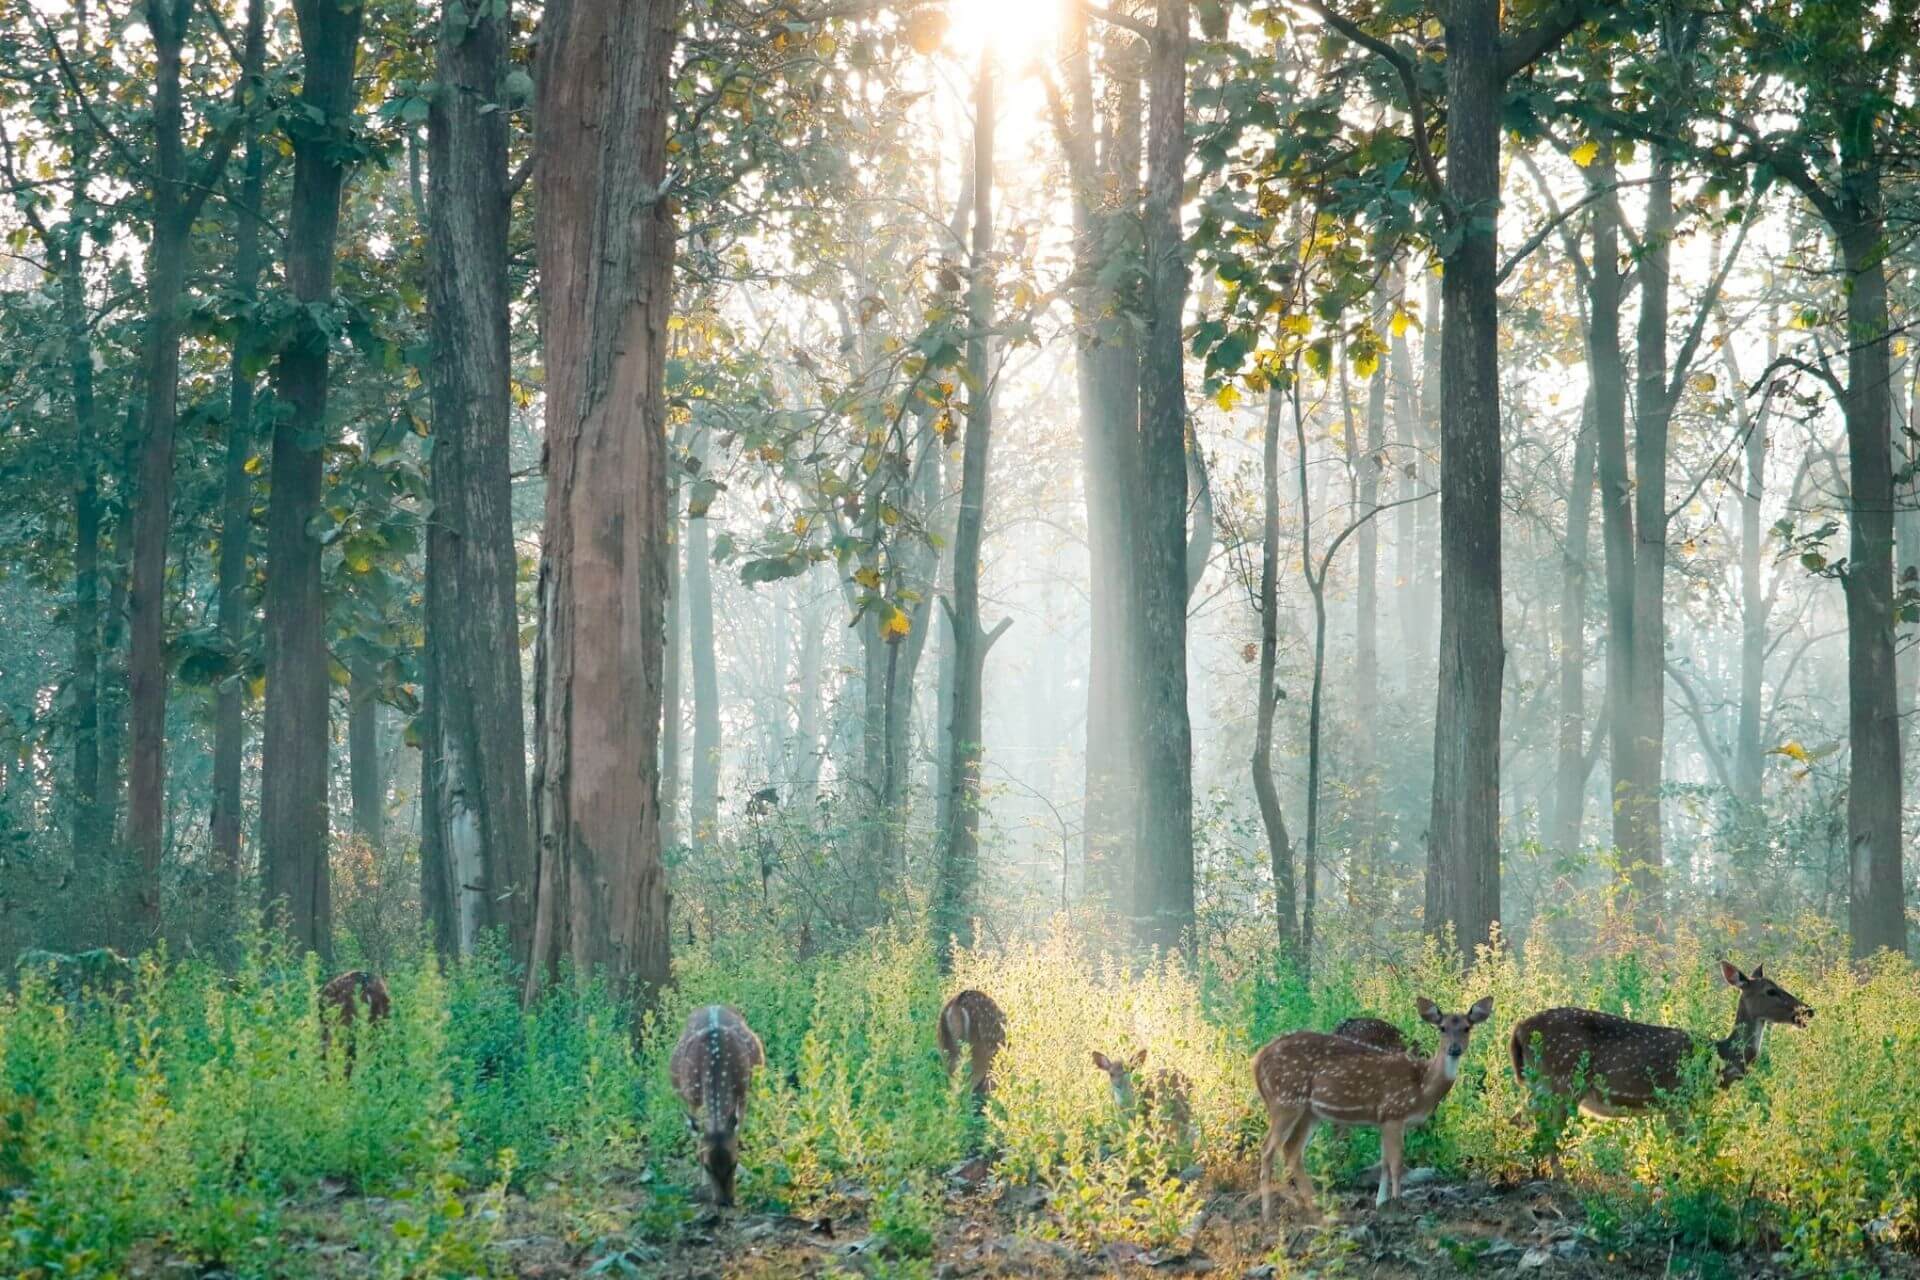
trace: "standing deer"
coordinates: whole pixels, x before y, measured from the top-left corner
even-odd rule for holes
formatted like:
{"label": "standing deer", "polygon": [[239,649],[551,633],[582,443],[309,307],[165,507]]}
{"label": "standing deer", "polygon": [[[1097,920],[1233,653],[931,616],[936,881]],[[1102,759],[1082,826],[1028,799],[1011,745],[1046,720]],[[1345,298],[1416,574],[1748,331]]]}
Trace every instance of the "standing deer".
{"label": "standing deer", "polygon": [[1412,1047],[1400,1029],[1392,1023],[1373,1017],[1350,1017],[1334,1028],[1333,1035],[1357,1041],[1383,1051],[1403,1054],[1412,1052]]}
{"label": "standing deer", "polygon": [[1147,1057],[1147,1050],[1142,1048],[1130,1059],[1111,1059],[1096,1050],[1091,1056],[1094,1065],[1108,1075],[1115,1105],[1124,1116],[1139,1114],[1163,1123],[1177,1141],[1190,1141],[1192,1134],[1191,1081],[1180,1071],[1162,1069],[1143,1079],[1138,1075]]}
{"label": "standing deer", "polygon": [[1517,1023],[1508,1042],[1515,1079],[1526,1085],[1530,1069],[1538,1093],[1595,1117],[1608,1118],[1644,1111],[1659,1104],[1660,1095],[1680,1087],[1687,1062],[1709,1043],[1719,1058],[1718,1084],[1723,1088],[1745,1075],[1757,1059],[1769,1024],[1805,1025],[1815,1011],[1764,975],[1764,965],[1757,966],[1750,977],[1723,959],[1721,966],[1724,980],[1740,992],[1734,1028],[1726,1038],[1707,1042],[1681,1029],[1632,1021],[1612,1014],[1571,1007],[1548,1009]]}
{"label": "standing deer", "polygon": [[938,1044],[945,1058],[949,1076],[956,1069],[963,1048],[968,1050],[971,1086],[976,1096],[984,1097],[990,1089],[990,1074],[993,1061],[1006,1042],[1005,1019],[1000,1007],[985,993],[969,988],[960,992],[947,1001],[940,1014],[937,1033]]}
{"label": "standing deer", "polygon": [[709,1178],[716,1203],[725,1208],[733,1205],[738,1153],[738,1131],[743,1118],[751,1073],[765,1061],[762,1043],[735,1009],[715,1004],[691,1013],[669,1063],[672,1084],[688,1110],[688,1125],[698,1141],[698,1157]]}
{"label": "standing deer", "polygon": [[1309,1214],[1314,1212],[1312,1184],[1302,1162],[1305,1146],[1318,1122],[1380,1129],[1382,1158],[1377,1206],[1399,1195],[1403,1171],[1402,1148],[1405,1131],[1425,1122],[1453,1087],[1473,1029],[1492,1015],[1492,997],[1483,998],[1463,1014],[1446,1013],[1424,996],[1417,1001],[1421,1017],[1440,1031],[1440,1041],[1430,1060],[1387,1051],[1341,1036],[1303,1031],[1279,1037],[1262,1048],[1254,1059],[1255,1082],[1268,1114],[1270,1130],[1261,1152],[1260,1181],[1263,1223],[1271,1221],[1272,1173],[1276,1154],[1284,1154],[1288,1182]]}
{"label": "standing deer", "polygon": [[356,1022],[369,1026],[384,1021],[392,1011],[388,987],[378,975],[362,970],[353,970],[338,975],[324,985],[319,994],[321,1041],[323,1049],[330,1047],[333,1028],[338,1025],[347,1037],[344,1053],[345,1069],[351,1075],[359,1032],[356,1028]]}

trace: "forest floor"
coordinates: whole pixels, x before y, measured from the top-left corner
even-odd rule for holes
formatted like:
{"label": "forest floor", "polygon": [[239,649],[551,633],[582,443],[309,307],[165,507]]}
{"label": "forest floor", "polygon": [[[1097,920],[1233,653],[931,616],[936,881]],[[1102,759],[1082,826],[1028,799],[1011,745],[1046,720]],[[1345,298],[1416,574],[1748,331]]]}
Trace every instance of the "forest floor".
{"label": "forest floor", "polygon": [[[746,1210],[720,1212],[632,1178],[602,1181],[594,1189],[549,1187],[535,1198],[507,1197],[484,1262],[490,1274],[536,1280],[581,1276],[645,1277],[649,1280],[1052,1280],[1056,1278],[1216,1276],[1226,1280],[1282,1280],[1308,1276],[1400,1278],[1465,1275],[1526,1280],[1572,1277],[1762,1277],[1768,1280],[1809,1280],[1813,1276],[1872,1275],[1920,1280],[1920,1256],[1890,1252],[1851,1267],[1812,1271],[1766,1249],[1726,1252],[1686,1245],[1651,1226],[1594,1217],[1565,1186],[1538,1180],[1508,1187],[1435,1178],[1429,1170],[1410,1170],[1402,1202],[1376,1211],[1371,1187],[1321,1188],[1322,1223],[1308,1224],[1284,1212],[1276,1229],[1262,1229],[1257,1191],[1249,1186],[1219,1185],[1181,1243],[1154,1252],[1123,1242],[1083,1250],[1050,1236],[1044,1191],[995,1184],[977,1159],[952,1171],[930,1249],[905,1258],[869,1226],[870,1194],[850,1187],[831,1206],[836,1212],[810,1219]],[[343,1196],[290,1211],[289,1273],[343,1279],[385,1272],[366,1244],[369,1226],[403,1207]],[[163,1260],[152,1258],[132,1274],[181,1274]]]}

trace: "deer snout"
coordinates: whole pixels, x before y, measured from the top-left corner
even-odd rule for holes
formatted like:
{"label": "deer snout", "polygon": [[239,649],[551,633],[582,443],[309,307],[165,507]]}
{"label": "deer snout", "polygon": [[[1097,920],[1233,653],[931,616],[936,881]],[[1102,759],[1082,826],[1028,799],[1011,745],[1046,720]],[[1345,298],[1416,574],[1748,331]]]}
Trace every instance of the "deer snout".
{"label": "deer snout", "polygon": [[1816,1011],[1812,1006],[1801,1004],[1794,1012],[1793,1021],[1795,1025],[1804,1027],[1812,1021]]}

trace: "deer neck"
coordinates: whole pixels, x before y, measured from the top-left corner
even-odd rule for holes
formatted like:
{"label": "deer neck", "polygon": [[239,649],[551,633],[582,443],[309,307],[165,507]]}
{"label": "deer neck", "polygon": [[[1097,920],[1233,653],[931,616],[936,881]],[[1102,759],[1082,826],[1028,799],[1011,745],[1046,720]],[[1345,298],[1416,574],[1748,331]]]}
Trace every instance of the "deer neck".
{"label": "deer neck", "polygon": [[1463,1058],[1449,1056],[1444,1039],[1427,1063],[1423,1079],[1420,1099],[1422,1110],[1429,1114],[1450,1092],[1457,1078]]}
{"label": "deer neck", "polygon": [[1743,1068],[1751,1067],[1759,1057],[1767,1031],[1767,1023],[1749,1014],[1743,1006],[1737,1013],[1734,1027],[1729,1035],[1715,1044],[1722,1058]]}

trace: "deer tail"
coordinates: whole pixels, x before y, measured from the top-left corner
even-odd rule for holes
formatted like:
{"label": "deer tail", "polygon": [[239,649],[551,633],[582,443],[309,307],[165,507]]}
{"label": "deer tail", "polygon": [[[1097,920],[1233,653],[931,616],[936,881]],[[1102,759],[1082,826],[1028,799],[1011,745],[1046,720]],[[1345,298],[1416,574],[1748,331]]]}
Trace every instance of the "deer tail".
{"label": "deer tail", "polygon": [[1516,1026],[1509,1038],[1509,1051],[1515,1078],[1518,1083],[1525,1084],[1524,1055],[1525,1046],[1521,1026]]}

